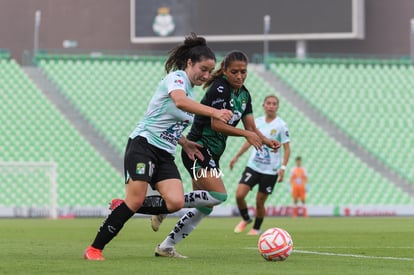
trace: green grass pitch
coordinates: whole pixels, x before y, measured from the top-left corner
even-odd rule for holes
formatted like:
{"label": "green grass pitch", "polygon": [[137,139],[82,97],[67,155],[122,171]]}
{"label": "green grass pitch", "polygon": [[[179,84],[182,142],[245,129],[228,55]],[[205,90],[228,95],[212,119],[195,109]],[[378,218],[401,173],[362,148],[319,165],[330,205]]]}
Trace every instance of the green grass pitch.
{"label": "green grass pitch", "polygon": [[159,232],[151,232],[149,218],[132,218],[120,233],[106,248],[104,252],[105,262],[90,262],[82,259],[83,250],[89,245],[103,219],[83,219],[61,220],[33,219],[0,219],[0,274],[192,274],[382,274],[414,274],[414,218],[389,218],[383,217],[371,218],[266,218],[262,228],[279,227],[284,228],[292,235],[295,250],[285,262],[267,262],[257,253],[257,236],[248,236],[244,233],[234,234],[233,229],[239,218],[206,218],[189,237],[176,247],[179,252],[190,257],[186,259],[154,258],[154,248],[166,235],[175,223],[177,217],[170,217],[165,220]]}

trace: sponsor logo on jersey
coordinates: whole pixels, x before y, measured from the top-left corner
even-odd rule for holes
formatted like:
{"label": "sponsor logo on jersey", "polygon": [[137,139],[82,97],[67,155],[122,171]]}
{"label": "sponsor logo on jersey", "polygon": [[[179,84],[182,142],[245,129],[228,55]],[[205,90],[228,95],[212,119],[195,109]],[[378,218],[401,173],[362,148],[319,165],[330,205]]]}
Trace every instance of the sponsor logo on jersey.
{"label": "sponsor logo on jersey", "polygon": [[220,98],[218,98],[212,101],[212,106],[213,106],[220,103],[224,102],[224,99]]}
{"label": "sponsor logo on jersey", "polygon": [[223,93],[224,86],[223,88],[223,86],[219,86],[218,85],[217,90],[219,93]]}
{"label": "sponsor logo on jersey", "polygon": [[184,83],[182,79],[175,79],[174,83],[176,84],[183,85]]}
{"label": "sponsor logo on jersey", "polygon": [[187,120],[185,121],[183,121],[177,122],[166,130],[160,134],[160,138],[161,138],[174,145],[175,146],[177,145],[178,141],[181,137],[181,135],[185,128],[189,125],[189,121]]}
{"label": "sponsor logo on jersey", "polygon": [[242,116],[242,113],[236,110],[235,110],[232,117],[227,123],[231,125],[232,125],[236,122],[240,120]]}

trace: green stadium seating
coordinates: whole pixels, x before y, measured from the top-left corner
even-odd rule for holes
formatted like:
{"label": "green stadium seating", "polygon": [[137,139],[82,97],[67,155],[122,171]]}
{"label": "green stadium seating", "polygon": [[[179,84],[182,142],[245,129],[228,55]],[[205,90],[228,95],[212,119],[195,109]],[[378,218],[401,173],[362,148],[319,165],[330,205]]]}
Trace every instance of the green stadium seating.
{"label": "green stadium seating", "polygon": [[[39,66],[64,94],[114,147],[122,155],[127,137],[145,112],[157,83],[164,75],[162,58],[148,57],[125,59],[61,58],[46,58],[40,57],[38,61]],[[308,195],[308,203],[312,205],[349,205],[412,204],[413,200],[394,185],[375,172],[337,143],[279,95],[281,103],[279,115],[288,123],[292,140],[291,144],[292,150],[291,158],[284,183],[278,184],[274,193],[269,200],[268,205],[292,205],[288,180],[290,170],[294,163],[294,157],[298,155],[302,156],[310,177],[310,189]],[[234,193],[248,157],[248,152],[240,159],[233,171],[229,171],[228,164],[245,139],[238,137],[230,137],[227,150],[220,163],[224,174],[224,180],[230,196],[224,205],[235,205]],[[261,104],[266,94],[279,94],[252,71],[250,71],[246,84],[252,94],[255,116],[263,115]],[[181,164],[180,154],[177,154],[177,162],[184,182],[185,190],[191,189],[191,179]],[[283,65],[286,72],[285,78],[293,77],[295,65],[287,63]],[[255,193],[250,193],[248,199],[249,205],[254,205]],[[203,90],[197,89],[198,100],[203,96]],[[317,62],[318,69],[323,70],[326,65]],[[304,74],[294,74],[299,79],[304,79]],[[315,88],[320,87],[316,80]]]}
{"label": "green stadium seating", "polygon": [[410,133],[414,127],[414,122],[410,115],[414,100],[414,67],[408,61],[392,60],[385,61],[377,60],[345,60],[325,61],[300,61],[284,58],[286,59],[275,59],[270,66],[271,70],[302,96],[313,106],[326,116],[341,129],[380,160],[409,181],[414,184],[414,173],[412,167],[414,148],[410,137]]}
{"label": "green stadium seating", "polygon": [[[0,162],[56,162],[58,169],[58,207],[97,206],[104,206],[113,196],[121,196],[123,192],[123,177],[84,139],[35,85],[31,81],[14,60],[0,59],[0,158]],[[29,205],[44,206],[50,198],[48,194],[50,180],[37,170],[29,175],[25,172],[4,173],[3,168],[0,172],[0,205],[7,206],[16,206]]]}

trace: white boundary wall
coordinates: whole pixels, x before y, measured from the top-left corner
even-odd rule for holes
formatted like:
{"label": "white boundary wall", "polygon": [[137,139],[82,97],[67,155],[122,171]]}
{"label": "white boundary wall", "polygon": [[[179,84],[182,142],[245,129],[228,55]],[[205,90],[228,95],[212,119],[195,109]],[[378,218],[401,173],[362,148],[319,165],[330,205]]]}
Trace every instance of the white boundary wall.
{"label": "white boundary wall", "polygon": [[[308,216],[313,217],[357,217],[380,216],[414,216],[414,206],[401,205],[367,206],[315,206],[309,205],[307,209]],[[0,218],[33,218],[52,217],[49,212],[41,208],[31,207],[5,207],[0,205]],[[71,208],[57,208],[57,218],[93,217],[103,217],[109,214],[109,210],[105,207],[75,207]],[[267,206],[266,211],[267,217],[287,217],[291,216],[293,210],[292,206]],[[223,217],[238,216],[238,209],[234,206],[216,206],[210,216],[218,216]],[[184,214],[187,209],[182,209],[181,211],[171,214],[171,216],[178,216]],[[249,208],[250,214],[254,214],[254,208]],[[136,217],[147,217],[147,215],[143,215],[137,214]]]}

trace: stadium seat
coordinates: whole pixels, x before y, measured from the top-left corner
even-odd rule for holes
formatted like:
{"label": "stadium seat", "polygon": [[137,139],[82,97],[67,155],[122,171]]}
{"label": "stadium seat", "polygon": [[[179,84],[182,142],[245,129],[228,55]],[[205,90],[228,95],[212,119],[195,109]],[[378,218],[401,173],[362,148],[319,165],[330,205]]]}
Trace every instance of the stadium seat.
{"label": "stadium seat", "polygon": [[[114,196],[122,195],[123,190],[119,188],[103,189],[99,187],[108,181],[113,186],[123,182],[121,174],[117,171],[91,147],[89,143],[74,129],[56,108],[30,80],[14,60],[0,61],[0,92],[0,126],[1,130],[0,141],[0,161],[5,163],[12,162],[55,162],[58,168],[58,206],[63,207],[90,206],[103,206]],[[50,181],[45,174],[34,168],[36,172],[29,175],[24,171],[17,170],[12,174],[3,172],[7,168],[0,168],[0,183],[2,192],[0,192],[0,205],[9,206],[15,206],[30,205],[37,206],[49,203]],[[78,183],[77,194],[92,193],[96,199],[87,201],[83,195],[74,200],[72,196],[66,196],[68,190],[73,190],[73,183]]]}
{"label": "stadium seat", "polygon": [[274,60],[270,66],[271,70],[310,103],[362,146],[383,162],[402,176],[414,184],[414,176],[412,172],[412,158],[414,151],[414,147],[410,145],[408,130],[413,128],[414,121],[406,116],[414,102],[414,70],[413,66],[404,61],[359,60],[349,61],[340,59],[333,62],[325,60],[322,66],[313,64],[312,60],[294,64],[294,60],[290,62],[289,72],[285,70],[286,64],[282,64],[279,60]]}

